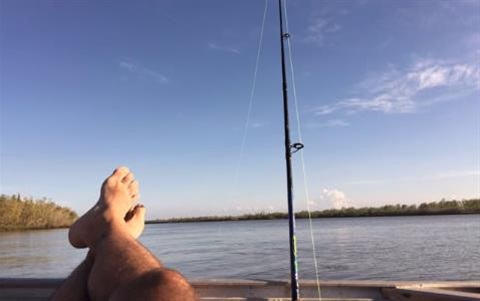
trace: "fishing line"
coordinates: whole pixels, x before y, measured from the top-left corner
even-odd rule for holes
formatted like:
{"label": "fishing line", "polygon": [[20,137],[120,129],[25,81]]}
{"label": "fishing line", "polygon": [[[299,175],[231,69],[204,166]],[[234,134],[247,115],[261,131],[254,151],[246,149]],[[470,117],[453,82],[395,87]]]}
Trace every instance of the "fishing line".
{"label": "fishing line", "polygon": [[263,45],[263,41],[265,25],[268,7],[268,0],[265,0],[265,4],[260,34],[258,44],[257,54],[256,59],[253,78],[252,87],[250,92],[249,103],[244,128],[239,157],[237,162],[235,175],[231,193],[230,198],[232,200],[236,193],[239,180],[239,176],[241,164],[243,160],[245,146],[248,134],[248,130],[250,126],[251,113],[252,111],[257,79],[260,57],[262,51]]}
{"label": "fishing line", "polygon": [[[300,157],[303,176],[304,187],[309,223],[311,241],[312,245],[313,257],[315,269],[315,273],[318,295],[319,300],[321,300],[321,293],[319,277],[318,263],[316,255],[316,251],[314,234],[310,206],[310,201],[308,185],[307,178],[307,174],[305,165],[304,150],[300,151]],[[298,141],[303,144],[301,129],[301,125],[297,95],[294,68],[293,69],[292,49],[290,39],[287,39],[288,50],[290,67],[290,71],[292,82],[294,100],[295,112],[297,124],[297,129]],[[290,32],[289,27],[287,9],[287,4],[285,0],[284,10],[285,14],[285,23],[287,32]]]}

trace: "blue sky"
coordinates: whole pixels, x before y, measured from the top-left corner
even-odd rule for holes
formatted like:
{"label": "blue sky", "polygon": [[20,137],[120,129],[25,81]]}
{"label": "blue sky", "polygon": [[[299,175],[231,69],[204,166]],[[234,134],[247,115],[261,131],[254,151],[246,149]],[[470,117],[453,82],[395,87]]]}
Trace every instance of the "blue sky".
{"label": "blue sky", "polygon": [[[134,171],[141,184],[142,201],[149,209],[148,218],[286,210],[278,25],[276,1],[269,1],[262,50],[247,139],[236,177],[265,2],[258,1],[0,1],[1,192],[46,197],[84,213],[97,198],[101,181],[116,165],[127,165]],[[287,2],[297,90],[312,209],[436,201],[442,198],[480,197],[480,1],[294,1]],[[306,209],[299,157],[295,156],[296,209]]]}

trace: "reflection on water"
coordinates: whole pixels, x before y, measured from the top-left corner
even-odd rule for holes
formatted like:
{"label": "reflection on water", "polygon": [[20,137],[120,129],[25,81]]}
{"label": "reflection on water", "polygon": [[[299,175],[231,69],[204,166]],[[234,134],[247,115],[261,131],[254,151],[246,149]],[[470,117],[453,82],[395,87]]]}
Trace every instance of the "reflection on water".
{"label": "reflection on water", "polygon": [[67,234],[67,229],[61,229],[59,230],[43,230],[20,232],[14,232],[0,233],[0,277],[54,277],[65,276],[71,268],[78,264],[86,251],[79,251],[72,248],[68,247]]}
{"label": "reflection on water", "polygon": [[[397,280],[480,280],[480,215],[463,216],[391,217],[361,218],[338,218],[314,220],[315,238],[320,275],[321,279],[374,279]],[[189,278],[210,278],[285,279],[289,277],[288,224],[287,220],[269,221],[222,222],[148,225],[141,239],[142,243],[152,250],[167,266],[177,268]],[[87,250],[77,250],[70,247],[67,240],[67,229],[56,230],[0,233],[0,277],[64,277],[80,263]],[[298,220],[297,224],[300,278],[314,278],[313,256],[307,220]]]}

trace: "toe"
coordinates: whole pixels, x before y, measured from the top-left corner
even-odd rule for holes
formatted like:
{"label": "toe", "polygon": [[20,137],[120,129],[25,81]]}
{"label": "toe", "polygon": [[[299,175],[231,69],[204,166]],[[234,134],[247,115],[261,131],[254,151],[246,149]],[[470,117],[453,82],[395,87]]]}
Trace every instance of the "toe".
{"label": "toe", "polygon": [[131,219],[127,221],[126,222],[131,234],[134,238],[139,238],[142,233],[144,229],[145,221],[145,216],[146,210],[144,206],[139,204],[133,208],[132,213]]}
{"label": "toe", "polygon": [[132,219],[143,220],[145,219],[146,209],[143,205],[139,204],[138,206],[137,204],[133,210],[133,215]]}
{"label": "toe", "polygon": [[136,181],[131,182],[129,186],[130,195],[134,195],[138,194],[139,190],[139,185],[138,181],[134,180]]}
{"label": "toe", "polygon": [[146,210],[145,206],[142,204],[138,204],[138,206],[137,204],[133,210],[134,211],[134,215],[135,217],[138,213],[141,216],[145,216]]}
{"label": "toe", "polygon": [[124,219],[126,223],[132,220],[133,219],[144,218],[146,209],[145,208],[142,204],[137,204],[128,212],[127,213]]}
{"label": "toe", "polygon": [[135,179],[133,173],[130,172],[124,176],[122,180],[123,183],[128,184],[132,183]]}
{"label": "toe", "polygon": [[130,173],[128,168],[127,167],[121,166],[114,170],[114,171],[111,176],[108,177],[105,182],[107,186],[109,186],[113,187],[117,185],[119,181],[121,181],[126,175]]}
{"label": "toe", "polygon": [[135,202],[139,200],[140,198],[140,194],[132,194],[131,197],[132,201]]}
{"label": "toe", "polygon": [[112,176],[118,177],[118,178],[122,179],[131,172],[129,170],[128,168],[124,166],[119,166],[121,167],[116,168],[113,173]]}

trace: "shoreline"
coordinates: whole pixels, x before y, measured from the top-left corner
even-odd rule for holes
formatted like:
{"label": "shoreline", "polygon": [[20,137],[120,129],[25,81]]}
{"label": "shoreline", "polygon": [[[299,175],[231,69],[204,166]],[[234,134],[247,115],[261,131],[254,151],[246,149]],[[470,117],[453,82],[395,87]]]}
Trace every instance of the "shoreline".
{"label": "shoreline", "polygon": [[[287,213],[284,213],[286,217],[277,217],[273,218],[269,217],[261,217],[255,218],[240,216],[236,216],[228,217],[230,216],[206,217],[192,217],[167,219],[163,219],[151,220],[145,221],[145,224],[164,224],[187,223],[198,223],[219,222],[254,221],[282,220],[288,220]],[[436,216],[459,215],[479,215],[480,212],[465,212],[457,213],[443,212],[438,213],[421,213],[399,214],[371,215],[361,215],[363,216],[355,215],[331,216],[312,217],[312,220],[319,219],[346,218],[363,218],[386,217],[397,217],[420,216]],[[296,220],[301,220],[308,219],[308,217],[300,217],[296,216]]]}
{"label": "shoreline", "polygon": [[[469,214],[480,214],[480,199],[474,197],[473,199],[453,200],[447,200],[443,199],[439,202],[421,203],[420,205],[412,204],[411,205],[403,204],[386,205],[377,207],[364,207],[358,208],[352,207],[337,209],[328,209],[320,211],[300,211],[295,213],[295,219],[337,218],[356,217],[377,217],[400,216],[454,215]],[[163,219],[159,219],[147,221],[146,224],[163,223],[198,222],[221,221],[269,220],[287,219],[289,215],[285,212],[260,212],[258,213],[246,214],[235,216],[210,216],[186,217]]]}
{"label": "shoreline", "polygon": [[[270,217],[260,218],[245,218],[242,216],[223,217],[210,217],[200,218],[196,217],[192,218],[183,218],[167,219],[149,220],[145,221],[145,225],[152,224],[165,224],[188,223],[197,223],[220,222],[254,221],[284,220],[288,219],[287,217],[269,218]],[[392,217],[424,216],[436,216],[459,215],[480,215],[480,212],[464,212],[462,213],[434,213],[402,214],[392,215],[348,216],[334,216],[312,217],[312,219],[321,219],[344,218],[357,218]],[[61,226],[59,227],[49,227],[43,228],[39,227],[31,228],[0,228],[0,233],[22,232],[31,231],[54,230],[63,229],[67,229],[71,226]],[[308,219],[307,217],[296,217],[296,219],[301,220]]]}
{"label": "shoreline", "polygon": [[[419,216],[460,215],[465,215],[480,214],[480,199],[475,199],[453,200],[448,201],[443,199],[439,202],[422,203],[418,206],[414,204],[410,205],[404,204],[386,205],[379,207],[366,207],[356,208],[352,207],[337,209],[330,209],[319,211],[300,211],[295,213],[295,219],[300,219],[337,218],[372,217]],[[236,221],[267,220],[280,220],[289,218],[287,212],[260,212],[258,213],[247,214],[232,216],[209,216],[183,217],[163,219],[147,220],[144,224],[184,223],[207,222]],[[4,232],[21,231],[38,230],[61,229],[68,228],[76,220],[71,220],[68,224],[41,226],[30,226],[6,224],[0,225],[0,233]],[[43,205],[45,203],[39,202],[37,204]]]}
{"label": "shoreline", "polygon": [[64,225],[66,226],[47,227],[15,227],[17,226],[9,227],[0,227],[0,233],[20,232],[32,231],[47,230],[67,229],[71,226],[69,225]]}

